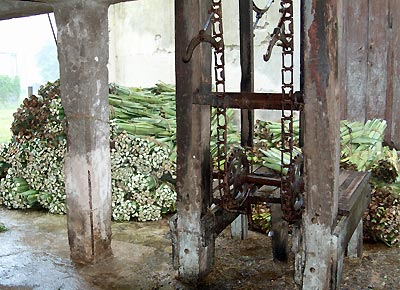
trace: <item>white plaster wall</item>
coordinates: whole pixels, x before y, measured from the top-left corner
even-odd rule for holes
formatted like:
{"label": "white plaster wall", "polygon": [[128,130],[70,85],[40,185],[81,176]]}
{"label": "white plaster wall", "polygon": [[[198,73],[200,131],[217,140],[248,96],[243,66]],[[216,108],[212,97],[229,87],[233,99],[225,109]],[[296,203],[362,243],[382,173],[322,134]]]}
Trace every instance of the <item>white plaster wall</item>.
{"label": "white plaster wall", "polygon": [[[110,81],[129,86],[151,86],[160,81],[168,83],[175,83],[174,62],[174,0],[140,0],[112,5],[109,9],[110,35],[110,60],[109,67]],[[255,48],[255,91],[274,92],[280,92],[281,80],[281,51],[280,47],[275,47],[270,62],[264,62],[262,57],[266,50],[271,33],[276,26],[280,16],[278,10],[280,5],[279,0],[275,0],[267,16],[267,21],[265,15],[256,27],[254,40]],[[226,91],[238,91],[240,87],[239,29],[238,1],[226,0],[223,5],[223,16],[226,53]],[[295,79],[296,88],[298,88],[299,76],[299,0],[295,0],[295,28],[296,32]],[[256,3],[260,6],[266,5],[267,0],[257,0]]]}

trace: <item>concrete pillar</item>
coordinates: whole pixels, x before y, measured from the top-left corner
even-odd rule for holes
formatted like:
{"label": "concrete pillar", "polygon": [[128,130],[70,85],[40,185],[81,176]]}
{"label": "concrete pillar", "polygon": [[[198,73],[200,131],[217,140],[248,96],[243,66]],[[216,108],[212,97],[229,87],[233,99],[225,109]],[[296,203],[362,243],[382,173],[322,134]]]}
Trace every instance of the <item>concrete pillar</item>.
{"label": "concrete pillar", "polygon": [[109,135],[108,82],[108,20],[107,16],[108,6],[94,1],[65,1],[69,4],[60,3],[55,5],[54,9],[58,30],[58,55],[60,66],[61,89],[62,101],[67,122],[67,150],[65,162],[65,179],[67,202],[68,235],[71,252],[71,257],[75,262],[82,263],[94,262],[100,258],[111,254],[111,181]]}

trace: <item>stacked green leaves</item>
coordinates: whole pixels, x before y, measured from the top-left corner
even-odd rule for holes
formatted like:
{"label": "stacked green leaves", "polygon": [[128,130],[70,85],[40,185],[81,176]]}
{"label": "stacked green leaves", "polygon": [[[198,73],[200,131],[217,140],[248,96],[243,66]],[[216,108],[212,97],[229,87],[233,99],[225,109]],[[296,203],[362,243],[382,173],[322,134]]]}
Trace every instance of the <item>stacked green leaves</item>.
{"label": "stacked green leaves", "polygon": [[382,144],[384,136],[384,132],[387,126],[386,121],[378,119],[368,120],[365,124],[358,122],[341,121],[340,133],[341,139],[341,160],[342,164],[352,165],[359,171],[369,171],[380,159],[384,159],[387,148],[383,148]]}
{"label": "stacked green leaves", "polygon": [[14,115],[14,119],[11,129],[13,133],[13,138],[11,142],[2,146],[0,152],[0,164],[2,168],[2,174],[0,182],[0,202],[10,208],[22,209],[20,208],[43,207],[54,213],[66,213],[64,186],[64,175],[63,168],[66,143],[63,120],[63,111],[59,94],[59,83],[55,82],[42,87],[39,91],[40,96],[32,96],[26,99]]}
{"label": "stacked green leaves", "polygon": [[[112,169],[112,200],[114,220],[126,221],[134,218],[141,221],[160,219],[162,214],[173,210],[176,197],[174,188],[175,174],[175,107],[173,87],[165,84],[160,84],[153,88],[145,89],[134,89],[124,88],[114,85],[110,85],[110,118],[111,136],[110,141]],[[38,95],[26,99],[15,114],[12,126],[13,138],[11,142],[0,147],[0,204],[16,209],[35,208],[48,209],[51,213],[64,214],[66,210],[66,199],[64,185],[64,156],[66,149],[66,140],[64,126],[64,111],[61,104],[58,80],[41,87]]]}
{"label": "stacked green leaves", "polygon": [[[111,84],[109,90],[110,118],[110,137],[112,176],[112,213],[114,220],[123,221],[134,219],[141,221],[160,219],[161,215],[173,210],[176,198],[175,186],[176,156],[176,127],[175,88],[169,84],[160,83],[151,88],[129,88]],[[14,115],[14,121],[12,125],[13,137],[12,141],[0,148],[0,202],[10,208],[22,209],[35,207],[47,209],[52,213],[62,214],[66,212],[63,165],[66,148],[66,140],[64,128],[64,111],[61,104],[59,86],[59,81],[41,87],[38,95],[26,99]],[[231,121],[228,125],[229,144],[238,143],[239,136]],[[212,143],[214,161],[216,157],[216,145]],[[234,110],[228,110],[228,118],[233,118]],[[215,119],[211,126],[216,127]]]}
{"label": "stacked green leaves", "polygon": [[[361,171],[371,171],[372,175],[370,182],[372,186],[372,198],[369,208],[364,217],[364,235],[374,240],[379,240],[390,246],[396,246],[400,245],[400,161],[399,153],[396,149],[383,145],[384,132],[386,127],[386,120],[373,119],[375,120],[368,120],[365,124],[358,122],[350,122],[346,120],[341,121],[340,132],[341,156],[341,167],[345,169],[349,169]],[[281,142],[280,138],[281,134],[281,124],[276,122],[257,121],[255,129],[257,152],[255,155],[255,161],[272,170],[279,173],[281,169],[281,153],[279,149]],[[298,138],[298,124],[294,124],[294,141],[297,142]],[[284,158],[286,164],[289,156],[284,152]],[[295,154],[301,150],[295,147]]]}

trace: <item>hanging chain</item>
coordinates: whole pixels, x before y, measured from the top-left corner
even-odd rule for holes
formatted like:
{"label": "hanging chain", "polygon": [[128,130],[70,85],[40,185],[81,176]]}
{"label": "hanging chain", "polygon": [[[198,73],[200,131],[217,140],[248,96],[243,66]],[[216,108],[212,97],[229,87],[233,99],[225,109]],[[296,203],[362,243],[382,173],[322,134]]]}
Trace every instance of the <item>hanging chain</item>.
{"label": "hanging chain", "polygon": [[[282,67],[281,71],[282,83],[282,99],[281,122],[282,133],[281,136],[282,140],[281,149],[281,194],[282,202],[283,218],[289,221],[293,221],[295,217],[295,213],[293,209],[295,198],[292,186],[294,182],[293,168],[294,164],[293,147],[293,123],[295,98],[294,93],[294,78],[293,67],[294,63],[293,59],[294,47],[293,0],[281,0],[281,9],[283,25],[282,34],[283,41],[282,42]],[[284,158],[285,153],[289,155],[289,159]],[[285,170],[288,174],[283,174]]]}
{"label": "hanging chain", "polygon": [[[223,34],[222,13],[222,0],[212,0],[212,36],[214,40],[220,43],[219,47],[214,49],[214,63],[215,83],[216,97],[222,99],[225,97],[225,67],[224,44]],[[227,170],[228,166],[227,157],[227,123],[226,106],[223,105],[216,108],[217,132],[217,168],[218,192],[223,204],[224,204],[224,200],[229,194],[228,174]]]}

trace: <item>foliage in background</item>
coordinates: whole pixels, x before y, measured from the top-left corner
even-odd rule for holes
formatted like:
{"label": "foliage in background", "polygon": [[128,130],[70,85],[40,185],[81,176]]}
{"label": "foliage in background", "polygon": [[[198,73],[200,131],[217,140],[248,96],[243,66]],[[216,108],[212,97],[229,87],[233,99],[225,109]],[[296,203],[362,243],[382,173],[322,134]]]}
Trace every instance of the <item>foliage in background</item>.
{"label": "foliage in background", "polygon": [[3,106],[7,106],[17,101],[18,101],[21,92],[19,76],[12,77],[5,75],[0,75],[0,105]]}
{"label": "foliage in background", "polygon": [[59,65],[57,55],[57,47],[54,41],[52,40],[45,43],[37,54],[36,60],[42,82],[45,82],[49,80],[55,80],[59,78]]}
{"label": "foliage in background", "polygon": [[0,223],[0,233],[8,231],[8,229],[4,224]]}
{"label": "foliage in background", "polygon": [[13,113],[15,112],[16,108],[7,108],[1,107],[0,110],[0,144],[9,142],[11,139],[12,134],[10,128],[11,124],[13,120]]}

